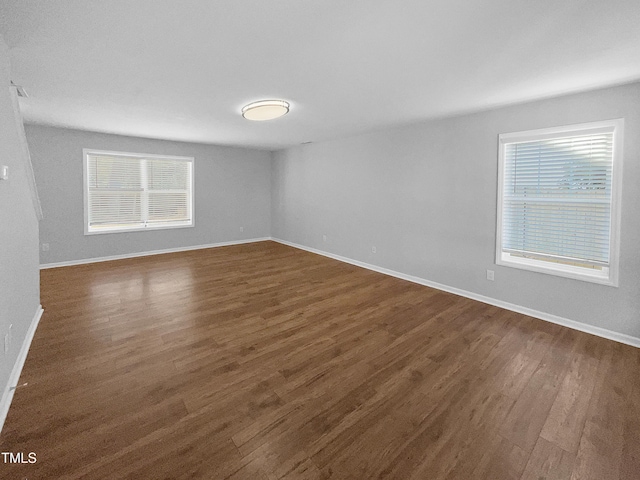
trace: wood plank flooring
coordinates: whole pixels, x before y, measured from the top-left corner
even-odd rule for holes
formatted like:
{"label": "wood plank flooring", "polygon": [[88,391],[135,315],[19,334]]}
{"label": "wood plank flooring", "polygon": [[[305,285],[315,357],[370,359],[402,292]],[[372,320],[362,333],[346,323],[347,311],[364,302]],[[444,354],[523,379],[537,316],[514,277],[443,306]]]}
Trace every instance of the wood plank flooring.
{"label": "wood plank flooring", "polygon": [[0,464],[0,478],[15,479],[347,479],[636,480],[640,478],[640,350],[447,293],[407,282],[271,242],[260,243],[45,270],[41,273],[44,314],[29,353],[16,394],[0,439],[2,452],[35,452],[35,464]]}

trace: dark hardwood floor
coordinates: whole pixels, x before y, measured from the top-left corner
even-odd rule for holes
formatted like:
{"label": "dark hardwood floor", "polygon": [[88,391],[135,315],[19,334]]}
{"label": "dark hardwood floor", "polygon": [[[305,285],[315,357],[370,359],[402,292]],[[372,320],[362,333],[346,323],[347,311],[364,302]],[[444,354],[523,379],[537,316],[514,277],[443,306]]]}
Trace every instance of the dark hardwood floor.
{"label": "dark hardwood floor", "polygon": [[14,479],[369,479],[428,480],[451,479],[531,480],[552,479],[636,480],[640,478],[640,350],[447,293],[407,282],[271,242],[261,243],[46,270],[42,271],[42,301],[45,311],[26,362],[15,397],[0,438],[2,452],[35,452],[36,464],[0,464],[0,477]]}

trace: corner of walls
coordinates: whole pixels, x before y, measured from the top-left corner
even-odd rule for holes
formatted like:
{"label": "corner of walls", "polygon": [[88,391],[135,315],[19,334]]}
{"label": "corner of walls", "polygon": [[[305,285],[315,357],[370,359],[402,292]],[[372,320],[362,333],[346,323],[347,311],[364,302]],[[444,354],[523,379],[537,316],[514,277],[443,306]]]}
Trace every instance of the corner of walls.
{"label": "corner of walls", "polygon": [[[416,281],[577,329],[637,346],[640,335],[639,261],[635,241],[640,233],[640,191],[633,186],[640,184],[640,164],[634,161],[640,153],[640,82],[498,108],[492,110],[394,128],[348,138],[288,149],[276,153],[272,162],[272,237],[296,246],[391,274],[411,278]],[[617,288],[495,265],[495,241],[497,189],[498,133],[581,123],[611,118],[625,118],[625,155],[621,229],[620,284]],[[487,269],[495,270],[495,282],[486,281]]]}
{"label": "corner of walls", "polygon": [[640,338],[597,327],[565,318],[482,295],[414,276],[338,255],[274,237],[270,240],[289,246],[373,271],[421,285],[450,293],[539,319],[621,343],[640,348]]}
{"label": "corner of walls", "polygon": [[[49,244],[49,250],[41,253],[41,264],[59,264],[158,251],[178,250],[183,248],[243,241],[271,236],[271,152],[263,150],[141,138],[37,125],[27,125],[26,132],[44,212],[44,218],[40,225],[40,242]],[[83,148],[137,153],[189,156],[195,158],[195,226],[187,228],[94,235],[84,235],[83,166]]]}
{"label": "corner of walls", "polygon": [[284,217],[284,210],[282,183],[281,184],[282,177],[281,168],[283,164],[283,159],[288,149],[282,149],[271,152],[271,170],[270,174],[271,184],[271,192],[270,196],[271,204],[271,237],[277,237],[281,235],[281,221]]}
{"label": "corner of walls", "polygon": [[274,220],[277,214],[276,207],[276,200],[275,196],[276,184],[276,176],[275,172],[277,157],[279,150],[270,151],[270,158],[269,181],[270,188],[269,197],[269,236],[272,237],[274,232],[275,224]]}

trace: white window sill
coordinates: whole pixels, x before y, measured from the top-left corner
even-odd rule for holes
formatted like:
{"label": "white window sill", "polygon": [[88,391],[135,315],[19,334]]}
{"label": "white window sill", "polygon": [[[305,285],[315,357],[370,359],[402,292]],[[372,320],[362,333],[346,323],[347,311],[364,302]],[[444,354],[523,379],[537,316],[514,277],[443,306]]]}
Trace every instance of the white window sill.
{"label": "white window sill", "polygon": [[517,257],[505,252],[495,260],[497,265],[505,266],[525,270],[552,275],[604,285],[618,287],[617,279],[614,279],[609,268],[603,268],[603,270],[597,270],[569,265],[565,265],[536,259]]}
{"label": "white window sill", "polygon": [[153,231],[169,229],[184,228],[189,228],[194,227],[194,222],[189,223],[181,223],[169,224],[142,226],[137,225],[129,227],[118,226],[118,227],[91,227],[85,231],[85,235],[94,235],[114,233],[118,233],[142,231]]}

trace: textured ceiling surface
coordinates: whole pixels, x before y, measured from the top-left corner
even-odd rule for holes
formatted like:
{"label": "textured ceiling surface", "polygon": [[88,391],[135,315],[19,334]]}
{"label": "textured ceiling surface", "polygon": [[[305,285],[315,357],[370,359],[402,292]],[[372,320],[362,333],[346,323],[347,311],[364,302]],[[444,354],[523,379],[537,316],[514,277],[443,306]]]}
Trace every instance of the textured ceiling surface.
{"label": "textured ceiling surface", "polygon": [[[309,141],[321,141],[397,125],[640,80],[640,0],[482,0],[403,0],[399,2],[384,0],[135,0],[3,0],[0,4],[0,33],[9,47],[13,82],[23,85],[31,97],[20,101],[26,122],[145,137],[276,149]],[[253,100],[283,98],[293,105],[289,114],[272,122],[250,122],[241,117],[240,108]]]}

